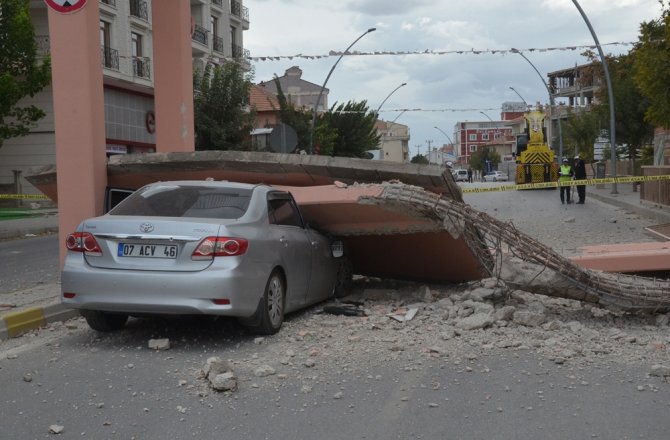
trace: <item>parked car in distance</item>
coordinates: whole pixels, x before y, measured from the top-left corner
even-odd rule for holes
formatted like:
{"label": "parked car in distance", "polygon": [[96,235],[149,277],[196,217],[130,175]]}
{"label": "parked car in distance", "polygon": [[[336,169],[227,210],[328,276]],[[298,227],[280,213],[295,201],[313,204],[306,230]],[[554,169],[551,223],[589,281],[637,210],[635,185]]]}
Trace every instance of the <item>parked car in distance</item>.
{"label": "parked car in distance", "polygon": [[452,170],[452,173],[454,177],[454,180],[457,182],[461,181],[466,182],[468,181],[468,175],[467,170],[462,169],[458,169],[456,170]]}
{"label": "parked car in distance", "polygon": [[494,171],[490,173],[489,173],[484,176],[484,180],[488,182],[505,181],[509,180],[508,179],[508,175],[507,174],[500,171]]}
{"label": "parked car in distance", "polygon": [[79,309],[91,328],[100,331],[113,331],[123,328],[129,316],[162,315],[214,315],[235,317],[258,334],[274,334],[281,328],[285,314],[326,299],[346,288],[351,276],[350,262],[343,255],[343,245],[306,225],[292,194],[270,186],[210,181],[173,181],[150,184],[134,192],[104,215],[82,221],[66,240],[67,252],[61,276],[62,304]]}

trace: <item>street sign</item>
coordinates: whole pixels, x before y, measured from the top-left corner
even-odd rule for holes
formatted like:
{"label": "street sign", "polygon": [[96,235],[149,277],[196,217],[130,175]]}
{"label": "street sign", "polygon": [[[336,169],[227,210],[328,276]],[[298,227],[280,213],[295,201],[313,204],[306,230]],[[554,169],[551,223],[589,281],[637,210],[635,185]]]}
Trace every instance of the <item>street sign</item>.
{"label": "street sign", "polygon": [[45,3],[50,7],[56,11],[62,13],[72,13],[77,11],[84,7],[87,0],[45,0]]}

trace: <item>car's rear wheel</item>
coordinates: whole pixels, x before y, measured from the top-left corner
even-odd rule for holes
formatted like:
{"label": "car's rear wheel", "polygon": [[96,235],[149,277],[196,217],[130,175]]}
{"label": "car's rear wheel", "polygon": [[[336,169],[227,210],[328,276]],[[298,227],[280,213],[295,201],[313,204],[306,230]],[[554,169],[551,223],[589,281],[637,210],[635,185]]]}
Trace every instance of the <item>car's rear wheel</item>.
{"label": "car's rear wheel", "polygon": [[81,314],[86,320],[89,326],[94,330],[101,332],[109,332],[121,330],[125,325],[128,319],[128,314],[122,314],[110,313],[92,310],[82,310]]}
{"label": "car's rear wheel", "polygon": [[249,319],[241,320],[242,324],[255,333],[268,335],[277,333],[283,324],[284,316],[284,309],[286,286],[283,276],[279,270],[274,270],[271,274],[267,282],[263,296],[253,317]]}

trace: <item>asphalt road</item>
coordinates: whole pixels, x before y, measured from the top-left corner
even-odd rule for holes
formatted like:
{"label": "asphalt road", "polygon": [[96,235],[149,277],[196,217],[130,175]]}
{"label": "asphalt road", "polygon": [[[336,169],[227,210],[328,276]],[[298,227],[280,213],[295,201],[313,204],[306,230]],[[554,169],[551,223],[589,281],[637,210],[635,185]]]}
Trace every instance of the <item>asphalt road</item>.
{"label": "asphalt road", "polygon": [[57,282],[60,276],[59,272],[60,268],[59,261],[58,234],[47,235],[13,240],[0,241],[0,252],[2,263],[0,267],[0,293],[9,292],[31,288],[39,284]]}
{"label": "asphalt road", "polygon": [[[159,321],[133,321],[128,330],[116,335],[98,336],[85,329],[73,330],[47,345],[14,351],[0,359],[0,379],[4,387],[0,399],[1,439],[49,438],[49,425],[63,426],[62,438],[182,439],[186,438],[269,439],[539,439],[667,439],[670,386],[646,377],[645,371],[610,360],[599,360],[590,366],[558,365],[538,358],[531,350],[505,350],[472,348],[473,355],[465,359],[448,356],[436,359],[409,352],[400,361],[391,363],[372,359],[333,359],[333,365],[318,364],[310,369],[296,363],[279,368],[279,374],[257,378],[252,372],[257,359],[271,359],[274,339],[269,337],[260,345],[231,323],[178,320],[167,323]],[[212,393],[195,374],[213,354],[232,360],[241,379],[239,390],[233,393]],[[170,351],[148,350],[146,340],[160,335],[174,341]],[[299,351],[296,357],[307,356]]]}

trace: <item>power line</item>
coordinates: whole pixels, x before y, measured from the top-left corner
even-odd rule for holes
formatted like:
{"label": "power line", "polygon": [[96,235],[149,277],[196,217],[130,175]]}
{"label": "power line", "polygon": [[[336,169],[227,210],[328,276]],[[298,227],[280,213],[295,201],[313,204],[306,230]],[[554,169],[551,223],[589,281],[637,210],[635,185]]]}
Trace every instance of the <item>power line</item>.
{"label": "power line", "polygon": [[[467,55],[492,54],[499,54],[516,53],[511,49],[486,49],[452,50],[446,51],[426,49],[425,50],[405,51],[358,51],[344,52],[331,50],[328,54],[318,55],[307,55],[303,54],[270,56],[260,56],[248,57],[247,59],[251,61],[276,61],[286,59],[290,60],[295,58],[308,59],[318,59],[331,57],[350,56],[395,56],[418,55],[446,55],[450,54]],[[542,48],[534,48],[518,49],[518,51],[539,52],[564,51],[571,51],[589,49],[596,49],[597,45],[577,45],[573,46],[569,46]],[[601,46],[629,46],[637,44],[637,42],[613,42],[605,44],[601,44]]]}

